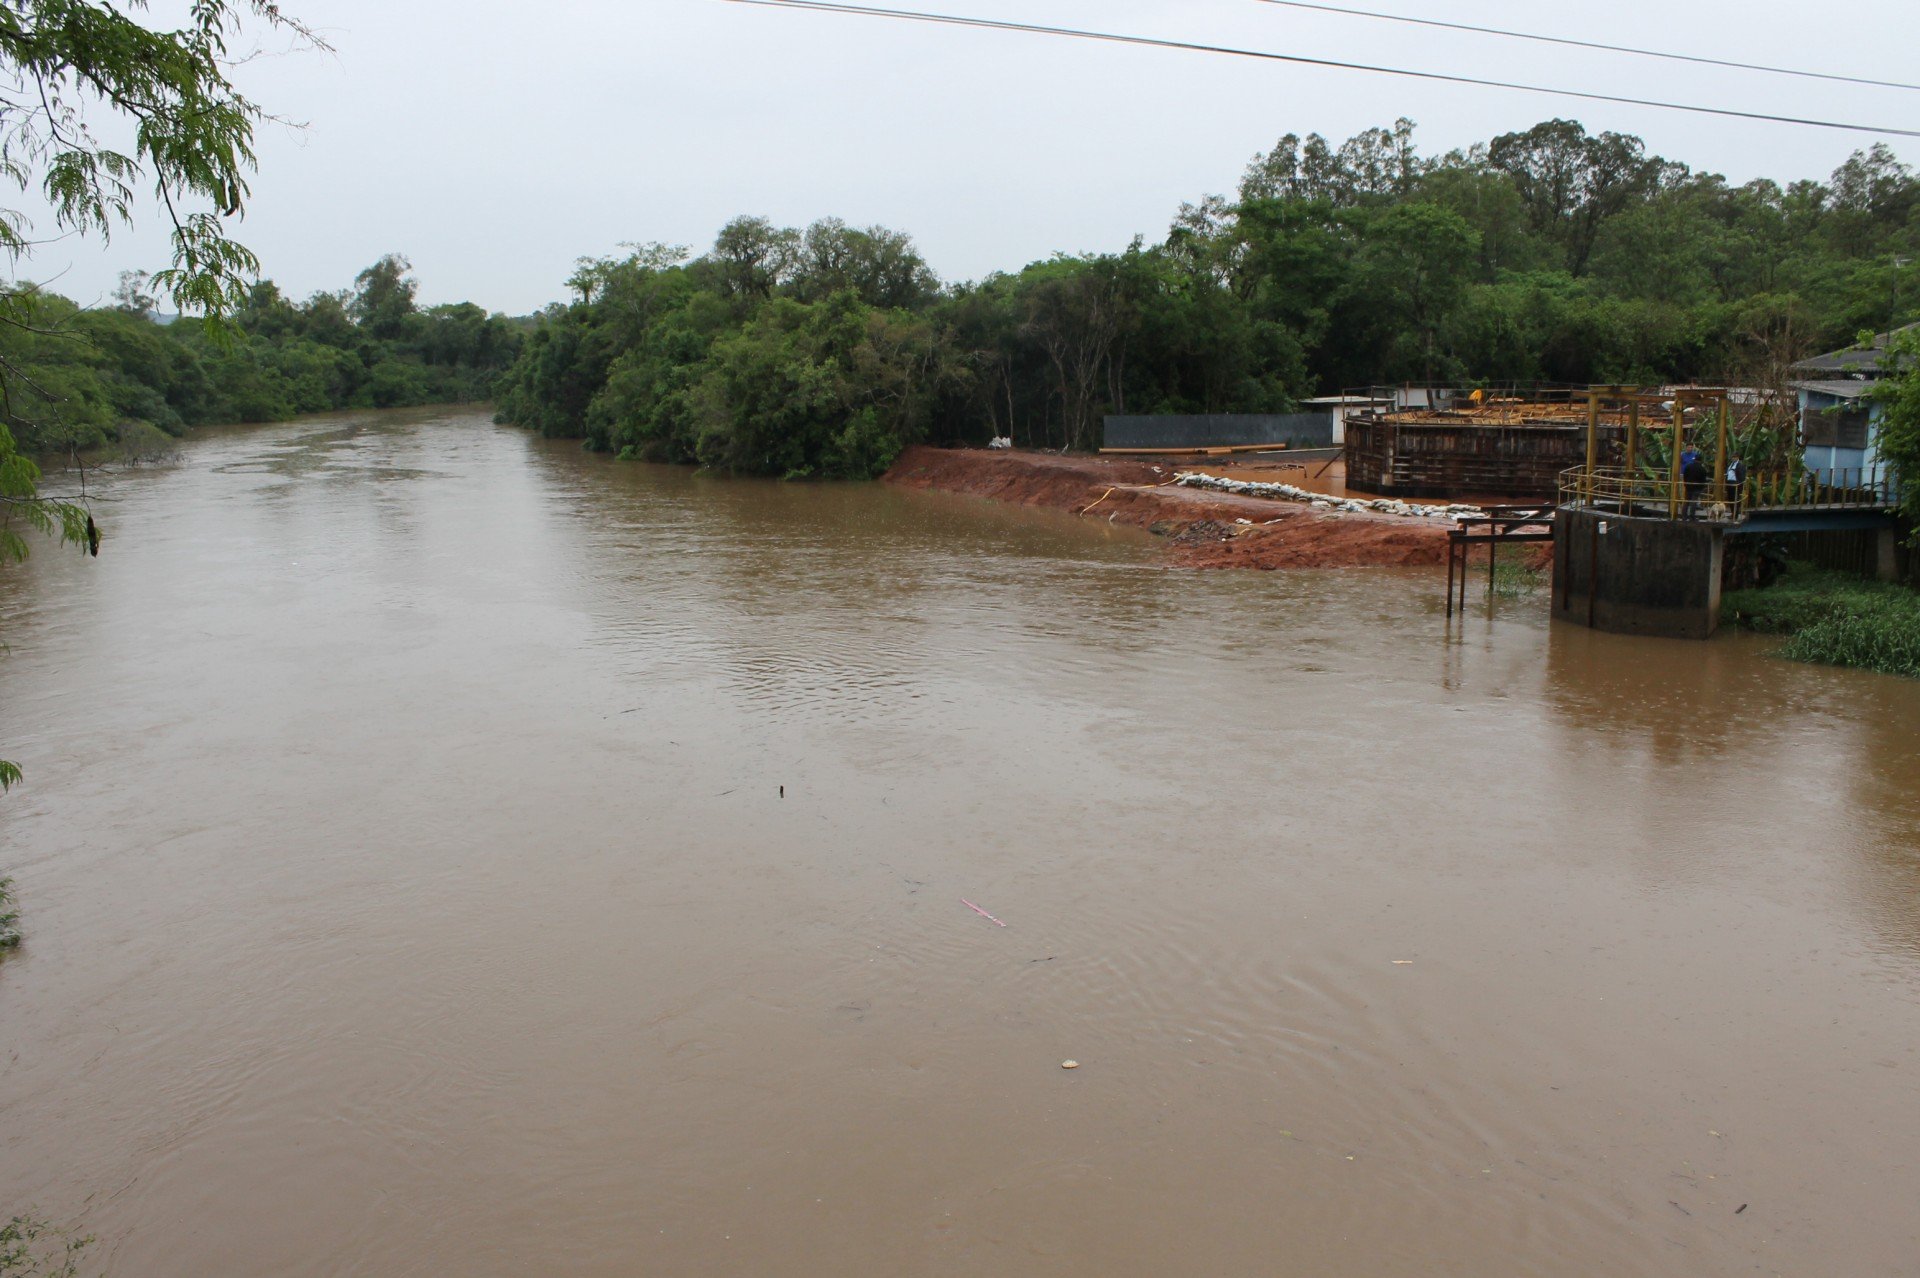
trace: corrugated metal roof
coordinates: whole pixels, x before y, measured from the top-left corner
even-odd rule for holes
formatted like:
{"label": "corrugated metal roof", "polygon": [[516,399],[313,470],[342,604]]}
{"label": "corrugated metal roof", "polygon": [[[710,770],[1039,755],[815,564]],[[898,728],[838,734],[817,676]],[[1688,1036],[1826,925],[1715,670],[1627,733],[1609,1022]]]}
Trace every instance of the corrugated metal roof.
{"label": "corrugated metal roof", "polygon": [[[1851,372],[1874,378],[1882,371],[1881,362],[1888,342],[1889,334],[1875,334],[1870,345],[1837,351],[1809,358],[1791,366],[1793,371],[1810,373]],[[1906,325],[1895,331],[1904,332],[1920,329],[1920,323]]]}
{"label": "corrugated metal roof", "polygon": [[1819,380],[1797,381],[1790,384],[1794,389],[1810,391],[1847,399],[1861,398],[1876,385],[1872,380],[1858,379],[1845,380]]}

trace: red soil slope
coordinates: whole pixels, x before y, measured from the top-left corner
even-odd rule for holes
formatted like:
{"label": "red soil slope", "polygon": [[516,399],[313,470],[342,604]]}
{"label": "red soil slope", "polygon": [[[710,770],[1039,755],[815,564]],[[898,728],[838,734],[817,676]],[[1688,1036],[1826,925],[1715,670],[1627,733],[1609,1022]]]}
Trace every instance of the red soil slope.
{"label": "red soil slope", "polygon": [[969,494],[1017,504],[1070,510],[1095,518],[1142,527],[1169,538],[1170,561],[1181,566],[1262,568],[1437,565],[1445,563],[1448,520],[1323,513],[1306,505],[1169,486],[1175,467],[1134,460],[1067,456],[1017,451],[947,450],[921,446],[906,450],[882,480],[904,487]]}

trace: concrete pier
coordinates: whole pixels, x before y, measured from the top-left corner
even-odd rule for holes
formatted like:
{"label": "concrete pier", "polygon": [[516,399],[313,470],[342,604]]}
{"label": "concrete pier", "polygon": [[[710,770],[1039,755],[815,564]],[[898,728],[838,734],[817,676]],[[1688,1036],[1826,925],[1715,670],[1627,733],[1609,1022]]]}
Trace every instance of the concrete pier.
{"label": "concrete pier", "polygon": [[1553,583],[1553,617],[1611,632],[1697,639],[1709,638],[1718,627],[1725,529],[1720,524],[1620,515],[1563,506],[1556,512]]}
{"label": "concrete pier", "polygon": [[[1703,639],[1718,628],[1727,538],[1796,538],[1815,561],[1842,559],[1847,570],[1888,577],[1900,570],[1894,485],[1878,468],[1816,472],[1794,463],[1746,473],[1732,489],[1723,482],[1732,444],[1732,405],[1725,389],[1695,388],[1667,395],[1645,388],[1591,387],[1587,393],[1586,462],[1561,474],[1555,519],[1553,617],[1612,632]],[[1623,403],[1629,411],[1623,465],[1603,464],[1602,417]],[[1667,459],[1658,469],[1643,463],[1637,437],[1664,415]],[[1712,462],[1690,483],[1682,468],[1690,445],[1695,457]]]}

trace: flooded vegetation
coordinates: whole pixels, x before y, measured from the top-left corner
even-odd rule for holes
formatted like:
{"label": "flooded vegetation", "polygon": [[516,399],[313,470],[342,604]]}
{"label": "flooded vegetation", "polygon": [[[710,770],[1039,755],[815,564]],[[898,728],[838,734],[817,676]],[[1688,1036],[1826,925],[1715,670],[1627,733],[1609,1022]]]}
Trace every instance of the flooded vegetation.
{"label": "flooded vegetation", "polygon": [[1736,624],[1758,631],[1791,636],[1779,652],[1790,659],[1861,668],[1920,679],[1920,594],[1902,585],[1864,580],[1854,575],[1820,571],[1808,565],[1797,565],[1769,588],[1734,591],[1724,602],[1723,611]]}
{"label": "flooded vegetation", "polygon": [[415,409],[210,433],[177,462],[108,480],[100,559],[48,550],[0,579],[11,653],[0,665],[7,748],[29,778],[0,811],[27,942],[0,962],[0,1200],[98,1238],[86,1259],[112,1273],[1045,1274],[1267,1273],[1288,1275],[1901,1273],[1920,1252],[1912,1163],[1920,1122],[1920,683],[1774,660],[1756,635],[1688,645],[1548,625],[1538,597],[1504,598],[1447,624],[1438,568],[1199,574],[1170,568],[1144,529],[934,491],[735,480],[597,457],[462,413]]}

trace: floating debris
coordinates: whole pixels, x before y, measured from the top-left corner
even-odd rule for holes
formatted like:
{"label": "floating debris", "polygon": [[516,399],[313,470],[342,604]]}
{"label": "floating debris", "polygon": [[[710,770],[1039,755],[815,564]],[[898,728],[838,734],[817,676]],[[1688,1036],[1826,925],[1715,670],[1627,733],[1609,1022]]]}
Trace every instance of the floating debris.
{"label": "floating debris", "polygon": [[1005,928],[1006,924],[971,901],[961,898],[961,903],[996,925]]}

